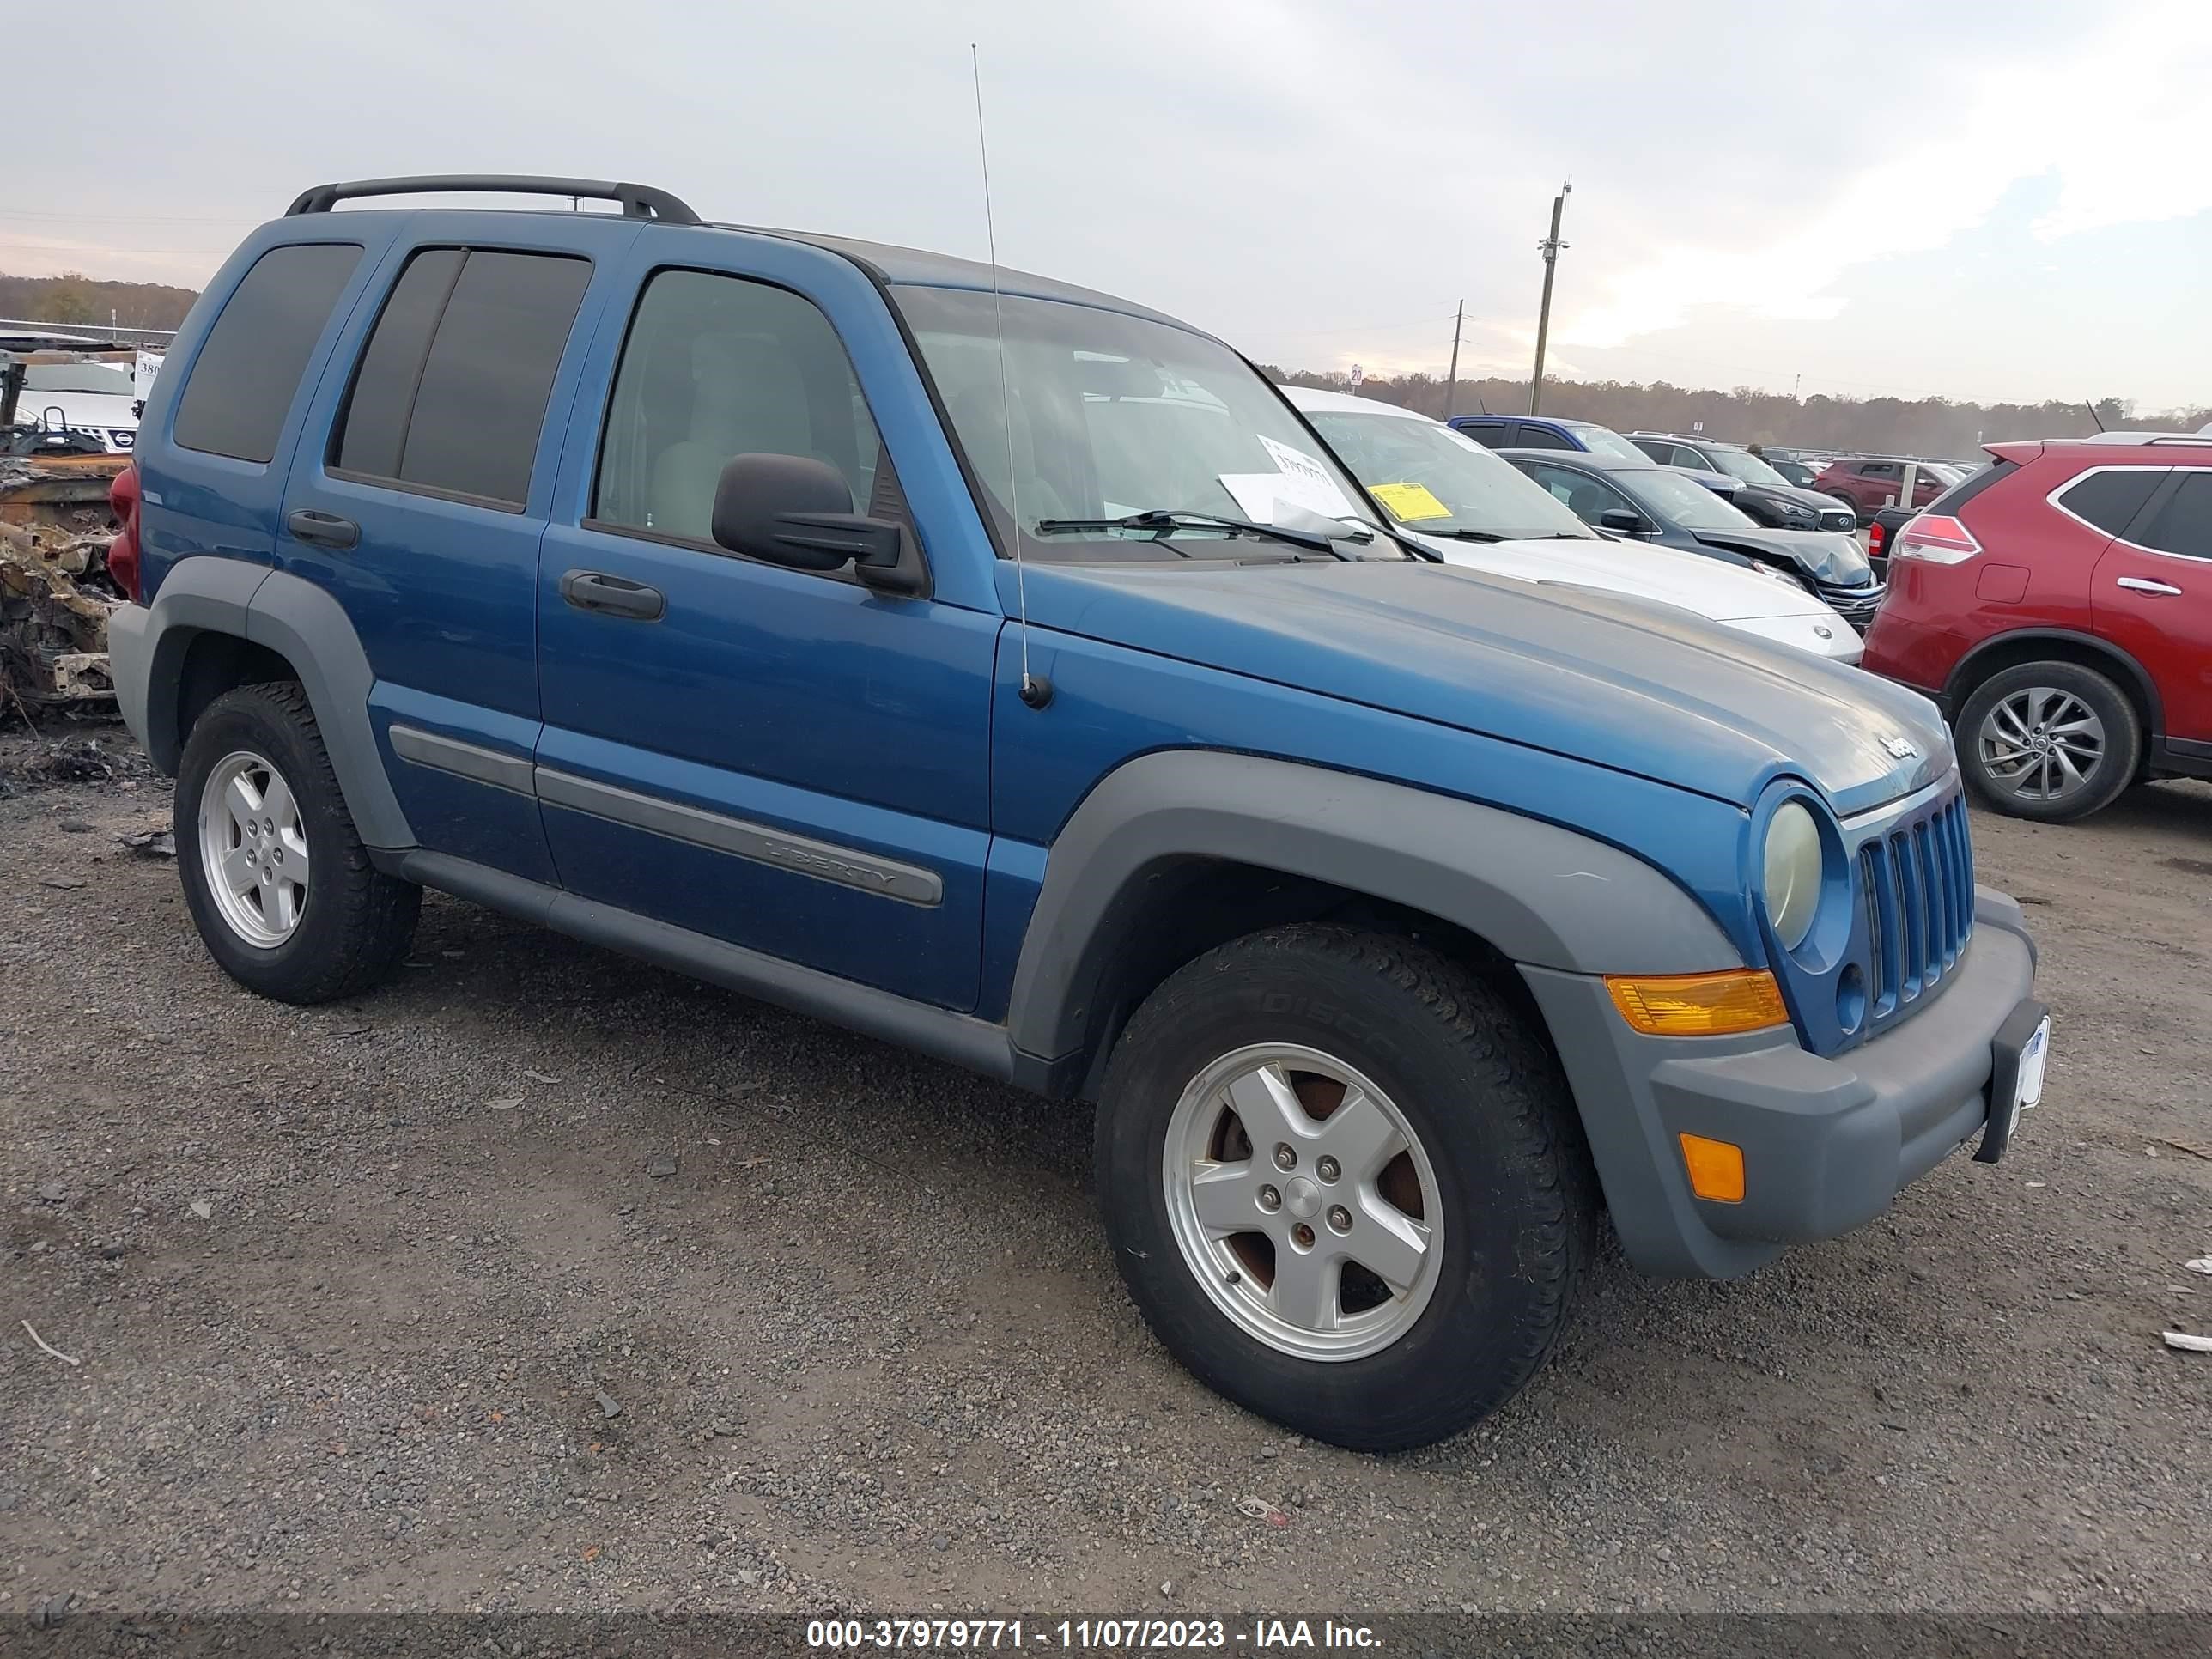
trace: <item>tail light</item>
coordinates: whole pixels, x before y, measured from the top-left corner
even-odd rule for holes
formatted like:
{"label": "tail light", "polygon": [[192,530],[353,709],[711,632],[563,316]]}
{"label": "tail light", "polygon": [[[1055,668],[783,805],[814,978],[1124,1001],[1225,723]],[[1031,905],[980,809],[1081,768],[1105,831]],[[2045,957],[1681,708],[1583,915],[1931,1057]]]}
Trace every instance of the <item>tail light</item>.
{"label": "tail light", "polygon": [[1887,531],[1886,526],[1877,521],[1869,526],[1867,550],[1870,556],[1881,556],[1887,538]]}
{"label": "tail light", "polygon": [[1983,550],[1980,544],[1960,520],[1952,516],[1922,514],[1912,519],[1899,532],[1891,556],[1893,559],[1917,559],[1937,564],[1954,564],[1965,562]]}
{"label": "tail light", "polygon": [[139,483],[134,462],[125,466],[111,484],[108,501],[119,527],[108,549],[106,568],[110,577],[128,599],[137,603],[142,597],[142,574],[139,542]]}

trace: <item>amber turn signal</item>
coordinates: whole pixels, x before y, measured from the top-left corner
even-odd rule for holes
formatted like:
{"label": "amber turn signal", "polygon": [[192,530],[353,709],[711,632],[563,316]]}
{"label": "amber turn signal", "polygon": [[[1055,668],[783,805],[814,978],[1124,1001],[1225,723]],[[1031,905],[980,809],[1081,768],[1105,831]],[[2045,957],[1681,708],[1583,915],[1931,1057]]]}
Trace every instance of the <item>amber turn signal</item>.
{"label": "amber turn signal", "polygon": [[1777,981],[1769,971],[1744,969],[1707,974],[1661,976],[1610,976],[1606,982],[1614,1004],[1632,1029],[1657,1036],[1717,1036],[1752,1031],[1786,1024],[1788,1014]]}
{"label": "amber turn signal", "polygon": [[1744,1158],[1740,1146],[1682,1132],[1678,1137],[1692,1191],[1701,1199],[1728,1202],[1741,1202],[1746,1191]]}

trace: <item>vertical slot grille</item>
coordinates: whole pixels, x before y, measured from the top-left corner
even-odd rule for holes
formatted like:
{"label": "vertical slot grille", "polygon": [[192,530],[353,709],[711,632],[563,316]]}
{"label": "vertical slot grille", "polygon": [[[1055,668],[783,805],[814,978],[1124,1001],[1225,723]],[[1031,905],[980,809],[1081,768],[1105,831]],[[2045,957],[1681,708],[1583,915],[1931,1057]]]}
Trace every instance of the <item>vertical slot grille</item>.
{"label": "vertical slot grille", "polygon": [[1955,966],[1971,936],[1973,912],[1973,863],[1965,803],[1956,794],[1914,822],[1894,826],[1865,842],[1859,849],[1858,864],[1868,942],[1868,979],[1873,1006],[1869,1026],[1877,1026],[1915,1002]]}

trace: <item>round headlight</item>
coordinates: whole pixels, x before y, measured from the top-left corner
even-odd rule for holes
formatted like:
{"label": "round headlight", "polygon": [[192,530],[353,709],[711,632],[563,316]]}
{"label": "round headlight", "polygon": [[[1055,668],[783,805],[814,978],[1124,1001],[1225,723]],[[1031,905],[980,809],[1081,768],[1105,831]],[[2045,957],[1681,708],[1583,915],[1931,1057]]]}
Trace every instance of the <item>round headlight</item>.
{"label": "round headlight", "polygon": [[1784,949],[1795,951],[1804,942],[1814,917],[1820,893],[1822,861],[1819,828],[1811,812],[1801,803],[1794,800],[1782,805],[1769,822],[1764,855],[1764,896],[1771,927]]}

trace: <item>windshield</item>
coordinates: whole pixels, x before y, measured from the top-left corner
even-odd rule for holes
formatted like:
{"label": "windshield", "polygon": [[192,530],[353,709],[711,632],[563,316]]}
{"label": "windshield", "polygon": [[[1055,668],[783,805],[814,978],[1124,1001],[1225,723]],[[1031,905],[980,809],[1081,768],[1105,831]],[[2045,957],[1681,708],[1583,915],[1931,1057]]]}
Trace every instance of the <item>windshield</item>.
{"label": "windshield", "polygon": [[1641,460],[1649,458],[1627,439],[1612,429],[1595,425],[1576,425],[1571,429],[1589,452],[1630,460]]}
{"label": "windshield", "polygon": [[1413,531],[1446,535],[1462,530],[1505,539],[1532,539],[1559,536],[1591,539],[1582,522],[1544,489],[1480,445],[1432,421],[1395,415],[1310,411],[1307,418],[1393,517]]}
{"label": "windshield", "polygon": [[25,367],[25,390],[56,392],[103,393],[128,397],[132,395],[131,376],[128,369],[96,362],[31,364]]}
{"label": "windshield", "polygon": [[1616,483],[1644,504],[1658,518],[1689,530],[1730,530],[1753,527],[1755,522],[1723,498],[1681,471],[1656,468],[1619,471],[1609,475]]}
{"label": "windshield", "polygon": [[1707,453],[1715,468],[1742,482],[1769,486],[1790,487],[1788,481],[1761,459],[1743,451],[1717,447]]}
{"label": "windshield", "polygon": [[[1224,345],[1180,328],[1089,306],[1010,295],[1000,299],[1005,347],[1003,389],[994,296],[989,292],[902,286],[894,290],[969,465],[986,492],[1004,544],[1018,501],[1024,557],[1068,561],[1296,556],[1285,544],[1218,527],[1099,525],[1139,514],[1191,514],[1309,528],[1315,515],[1376,524],[1358,486],[1317,444],[1269,384]],[[1373,560],[1408,556],[1391,538],[1370,532],[1367,542],[1334,541],[1338,554]],[[1010,410],[1014,489],[1009,490]]]}

